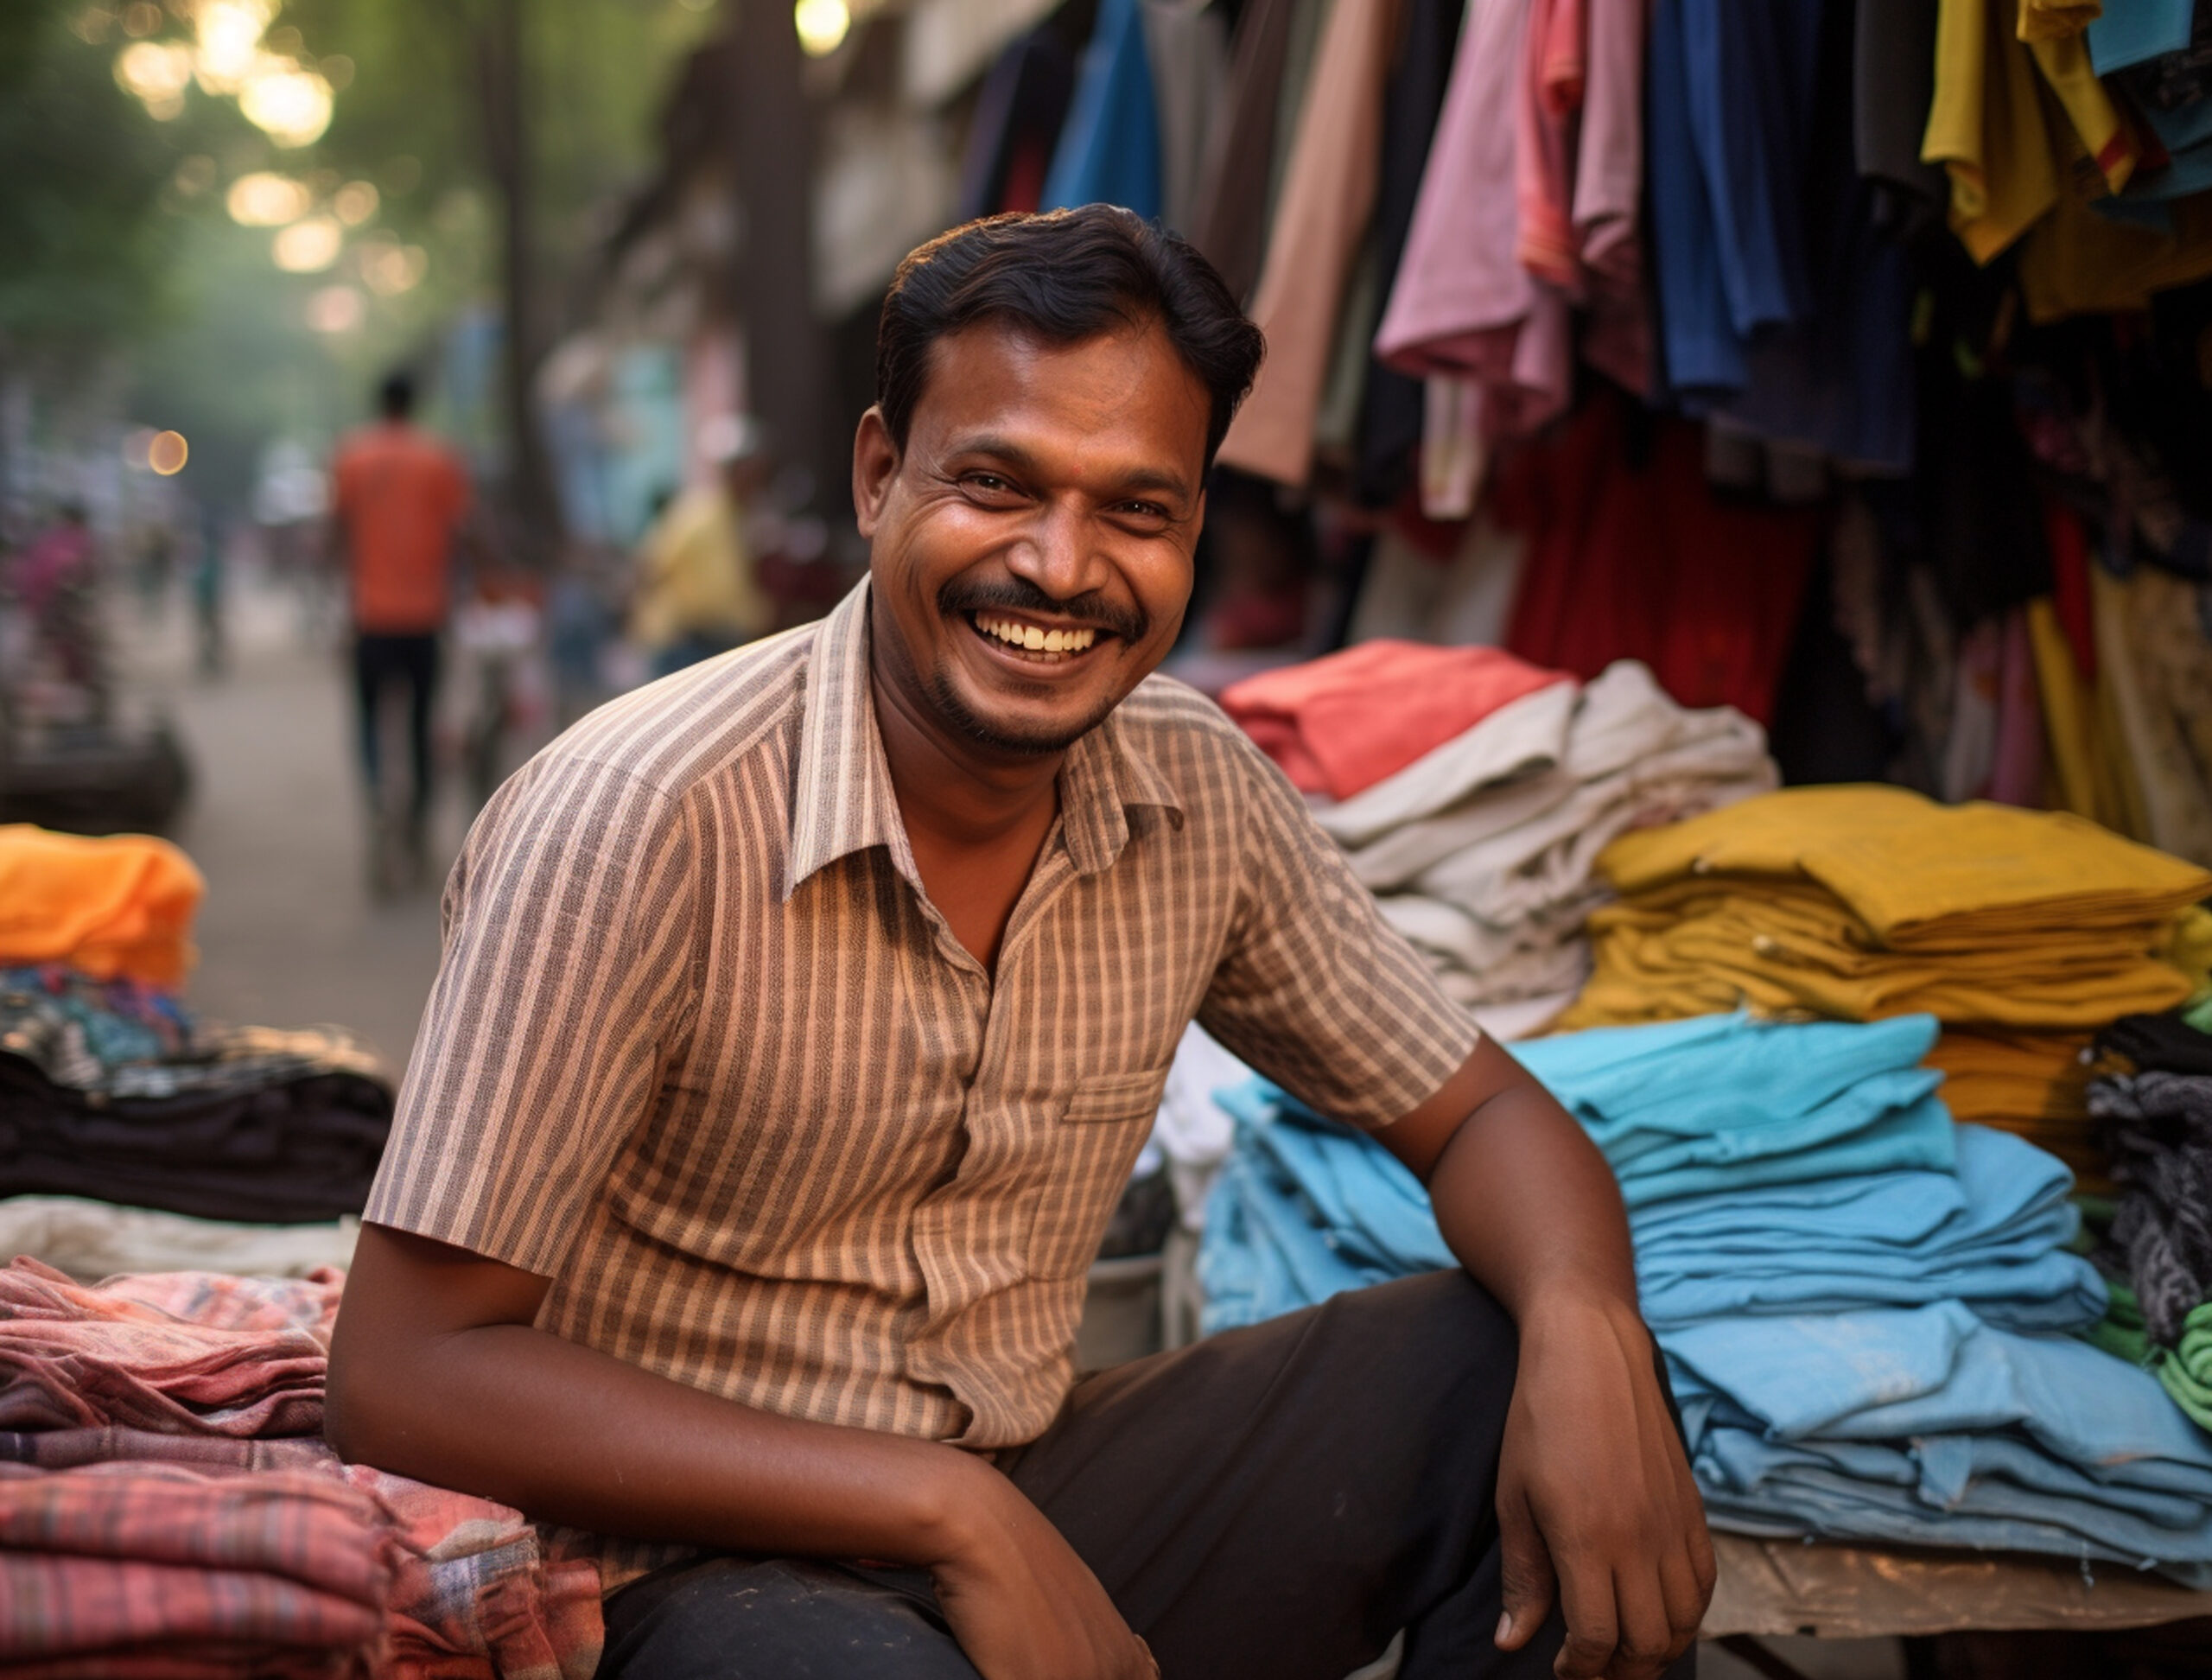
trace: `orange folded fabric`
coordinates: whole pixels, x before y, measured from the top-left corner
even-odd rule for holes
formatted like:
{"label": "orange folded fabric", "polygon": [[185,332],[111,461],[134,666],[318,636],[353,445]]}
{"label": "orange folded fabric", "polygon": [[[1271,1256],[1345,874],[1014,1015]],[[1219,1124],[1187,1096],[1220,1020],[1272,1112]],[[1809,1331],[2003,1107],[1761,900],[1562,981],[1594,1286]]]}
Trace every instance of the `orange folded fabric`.
{"label": "orange folded fabric", "polygon": [[203,877],[181,850],[158,837],[129,835],[95,838],[59,833],[29,824],[0,825],[0,965],[61,963],[99,979],[125,978],[170,989],[181,984],[194,958],[189,937],[194,916],[206,889]]}
{"label": "orange folded fabric", "polygon": [[1302,791],[1344,800],[1414,762],[1514,701],[1554,684],[1573,680],[1567,673],[1539,667],[1495,647],[1446,647],[1386,639],[1361,643],[1319,659],[1247,678],[1223,691],[1221,705]]}

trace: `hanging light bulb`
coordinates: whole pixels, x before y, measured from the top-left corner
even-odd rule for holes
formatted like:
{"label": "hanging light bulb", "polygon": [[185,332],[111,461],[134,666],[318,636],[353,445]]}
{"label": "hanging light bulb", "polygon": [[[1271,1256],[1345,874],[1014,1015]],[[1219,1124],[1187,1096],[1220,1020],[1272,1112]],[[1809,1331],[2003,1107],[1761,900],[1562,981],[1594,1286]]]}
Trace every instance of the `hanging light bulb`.
{"label": "hanging light bulb", "polygon": [[794,10],[794,22],[802,48],[811,56],[824,56],[836,49],[844,40],[851,25],[851,15],[847,0],[798,0]]}

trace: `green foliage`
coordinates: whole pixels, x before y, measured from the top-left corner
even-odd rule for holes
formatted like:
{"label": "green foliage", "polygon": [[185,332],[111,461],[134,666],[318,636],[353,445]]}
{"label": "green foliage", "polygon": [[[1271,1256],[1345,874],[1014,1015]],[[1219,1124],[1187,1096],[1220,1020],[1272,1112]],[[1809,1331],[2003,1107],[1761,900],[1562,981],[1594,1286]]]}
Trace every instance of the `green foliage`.
{"label": "green foliage", "polygon": [[[375,374],[397,360],[426,360],[461,311],[497,307],[501,258],[497,176],[489,165],[480,55],[494,10],[490,0],[285,0],[272,23],[270,45],[329,73],[338,88],[330,129],[309,148],[279,150],[244,120],[232,99],[188,89],[181,116],[159,123],[115,80],[125,0],[0,0],[0,376],[29,375],[43,398],[64,398],[90,367],[120,359],[128,372],[130,418],[181,430],[192,440],[191,490],[234,505],[245,497],[262,449],[280,436],[324,448],[336,430],[365,416]],[[683,54],[715,25],[710,0],[524,0],[525,112],[536,226],[526,267],[543,333],[557,335],[587,288],[610,206],[652,166],[658,110]],[[346,250],[324,273],[284,275],[271,262],[272,230],[237,226],[224,210],[226,189],[240,174],[271,169],[307,181],[323,207],[346,182],[365,180],[378,189],[375,214],[346,232]],[[361,256],[378,241],[423,252],[422,282],[397,296],[365,283]],[[341,334],[309,330],[309,300],[324,287],[353,286],[364,301],[360,324]],[[189,6],[169,3],[156,17],[156,41],[190,40]]]}
{"label": "green foliage", "polygon": [[141,105],[113,81],[111,53],[96,50],[72,33],[68,20],[80,8],[61,0],[10,0],[0,7],[0,335],[23,353],[60,357],[132,335],[162,318],[170,228],[160,208],[161,197],[177,161],[171,145]]}

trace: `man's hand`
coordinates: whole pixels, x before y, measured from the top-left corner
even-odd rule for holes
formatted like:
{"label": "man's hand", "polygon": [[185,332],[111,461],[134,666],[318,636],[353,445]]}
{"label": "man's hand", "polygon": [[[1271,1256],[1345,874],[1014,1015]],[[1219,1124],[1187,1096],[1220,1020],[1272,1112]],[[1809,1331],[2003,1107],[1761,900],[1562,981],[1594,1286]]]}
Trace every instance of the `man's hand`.
{"label": "man's hand", "polygon": [[1497,1499],[1502,1536],[1503,1616],[1496,1643],[1516,1650],[1535,1633],[1558,1598],[1568,1634],[1554,1668],[1561,1680],[1648,1680],[1688,1647],[1696,1633],[1714,1582],[1713,1556],[1698,1495],[1655,1370],[1651,1339],[1631,1308],[1599,1297],[1533,1303],[1522,1318],[1518,1377],[1504,1434]]}
{"label": "man's hand", "polygon": [[1575,1120],[1503,1049],[1485,1040],[1432,1099],[1380,1133],[1380,1140],[1427,1183],[1439,1225],[1455,1255],[1514,1314],[1520,1333],[1519,1371],[1502,1445],[1499,1493],[1505,1611],[1497,1643],[1515,1650],[1535,1636],[1557,1597],[1568,1636],[1555,1667],[1562,1680],[1647,1680],[1694,1639],[1715,1578],[1700,1504],[1661,1387],[1649,1334],[1640,1320],[1628,1225],[1611,1171]]}
{"label": "man's hand", "polygon": [[977,1473],[963,1492],[951,1550],[931,1567],[940,1603],[963,1651],[987,1680],[1159,1680],[1160,1670],[1142,1641],[1131,1632],[1094,1575],[1050,1522],[1005,1478],[977,1460]]}

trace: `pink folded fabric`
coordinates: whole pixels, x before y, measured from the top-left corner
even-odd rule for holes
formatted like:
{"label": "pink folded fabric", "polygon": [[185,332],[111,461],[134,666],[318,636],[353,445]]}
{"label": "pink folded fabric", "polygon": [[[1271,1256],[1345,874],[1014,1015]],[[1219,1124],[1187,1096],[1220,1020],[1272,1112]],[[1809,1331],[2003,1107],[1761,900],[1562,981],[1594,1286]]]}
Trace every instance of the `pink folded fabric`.
{"label": "pink folded fabric", "polygon": [[[120,1425],[164,1433],[248,1436],[312,1435],[321,1430],[327,1351],[326,1311],[334,1310],[340,1276],[327,1270],[307,1280],[260,1283],[211,1274],[168,1274],[135,1279],[111,1289],[82,1285],[35,1260],[20,1258],[0,1272],[0,1429],[43,1429]],[[194,1316],[179,1316],[169,1306],[182,1306]]]}
{"label": "pink folded fabric", "polygon": [[1446,647],[1378,639],[1311,661],[1245,679],[1222,693],[1223,706],[1301,791],[1344,799],[1387,778],[1524,695],[1572,678],[1489,647]]}
{"label": "pink folded fabric", "polygon": [[165,1664],[214,1652],[237,1658],[237,1673],[337,1675],[367,1671],[374,1665],[394,1577],[397,1546],[379,1500],[335,1480],[310,1473],[209,1474],[168,1464],[99,1464],[54,1473],[16,1465],[0,1467],[0,1571],[10,1588],[0,1599],[0,1665],[84,1663],[87,1672],[155,1676],[180,1671]]}
{"label": "pink folded fabric", "polygon": [[[27,1582],[40,1617],[26,1620],[0,1590],[0,1666],[7,1674],[170,1680],[238,1674],[369,1675],[381,1680],[590,1680],[602,1643],[600,1575],[593,1562],[552,1550],[514,1508],[342,1460],[319,1436],[327,1348],[344,1279],[329,1269],[302,1280],[256,1280],[212,1273],[148,1274],[84,1286],[35,1261],[21,1259],[0,1271],[0,1580]],[[362,1622],[367,1582],[376,1599]]]}

